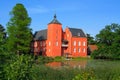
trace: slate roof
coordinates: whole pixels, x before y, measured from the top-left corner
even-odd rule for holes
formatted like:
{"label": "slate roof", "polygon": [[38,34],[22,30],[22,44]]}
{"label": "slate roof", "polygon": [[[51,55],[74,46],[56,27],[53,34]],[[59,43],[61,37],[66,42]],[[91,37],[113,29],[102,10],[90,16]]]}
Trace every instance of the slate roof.
{"label": "slate roof", "polygon": [[86,37],[86,36],[82,29],[70,28],[68,29],[71,31],[72,37]]}
{"label": "slate roof", "polygon": [[88,45],[88,49],[89,48],[92,53],[93,51],[98,49],[98,46],[96,45]]}
{"label": "slate roof", "polygon": [[55,13],[54,18],[49,24],[62,24],[57,20],[56,15]]}
{"label": "slate roof", "polygon": [[47,29],[43,30],[42,30],[35,32],[34,36],[34,40],[46,40],[47,38]]}

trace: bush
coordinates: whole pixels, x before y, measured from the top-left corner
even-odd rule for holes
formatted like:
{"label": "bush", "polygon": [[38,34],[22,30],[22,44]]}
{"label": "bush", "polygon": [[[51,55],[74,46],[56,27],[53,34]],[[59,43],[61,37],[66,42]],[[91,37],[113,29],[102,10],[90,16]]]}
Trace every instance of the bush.
{"label": "bush", "polygon": [[110,46],[106,46],[108,47],[103,47],[102,49],[102,47],[95,51],[91,54],[91,57],[95,59],[105,59],[116,60],[120,60],[120,50],[112,47]]}
{"label": "bush", "polygon": [[95,77],[93,70],[84,70],[86,71],[83,70],[80,74],[76,75],[72,80],[96,80]]}
{"label": "bush", "polygon": [[10,61],[10,59],[9,61],[10,57],[8,53],[6,52],[1,51],[0,54],[0,79],[4,80],[5,78],[5,73],[4,68]]}
{"label": "bush", "polygon": [[13,58],[10,63],[7,65],[6,64],[5,70],[6,74],[5,78],[6,76],[6,79],[11,80],[31,80],[32,79],[31,76],[31,71],[33,59],[32,60],[31,56],[25,55],[16,55],[18,56],[14,56],[14,60]]}

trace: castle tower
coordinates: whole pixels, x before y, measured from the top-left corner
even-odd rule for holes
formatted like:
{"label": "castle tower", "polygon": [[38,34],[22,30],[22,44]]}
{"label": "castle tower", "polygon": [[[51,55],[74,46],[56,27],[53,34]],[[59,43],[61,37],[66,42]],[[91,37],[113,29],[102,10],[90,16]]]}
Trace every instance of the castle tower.
{"label": "castle tower", "polygon": [[47,43],[46,47],[47,47],[46,55],[50,57],[52,57],[61,56],[61,52],[62,38],[62,24],[57,20],[56,15],[54,15],[54,19],[48,24],[47,39]]}

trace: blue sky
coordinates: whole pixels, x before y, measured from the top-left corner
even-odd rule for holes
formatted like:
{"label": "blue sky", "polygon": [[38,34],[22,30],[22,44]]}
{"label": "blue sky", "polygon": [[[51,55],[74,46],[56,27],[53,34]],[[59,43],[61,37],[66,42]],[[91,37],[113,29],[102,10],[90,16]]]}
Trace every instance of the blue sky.
{"label": "blue sky", "polygon": [[7,1],[5,0],[1,0],[0,3],[0,24],[2,24],[5,28],[10,18],[10,16],[9,14],[13,7],[18,3],[22,3],[25,7],[27,10],[29,15],[32,19],[32,24],[31,22],[30,28],[32,28],[33,32],[34,34],[34,32],[42,29],[46,29],[47,28],[47,24],[52,20],[55,13],[56,13],[57,17],[57,18],[62,24],[63,29],[65,29],[66,26],[74,28],[79,28],[84,29],[82,30],[86,33],[92,34],[90,35],[94,36],[99,33],[99,31],[105,27],[105,25],[111,24],[112,23],[116,23],[120,24],[120,0],[11,0]]}

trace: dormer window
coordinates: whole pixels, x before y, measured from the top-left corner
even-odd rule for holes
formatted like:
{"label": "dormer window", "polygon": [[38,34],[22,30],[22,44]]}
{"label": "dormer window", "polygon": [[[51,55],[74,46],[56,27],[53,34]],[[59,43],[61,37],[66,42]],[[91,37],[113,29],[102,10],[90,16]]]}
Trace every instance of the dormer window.
{"label": "dormer window", "polygon": [[78,33],[78,36],[80,36],[80,33]]}

